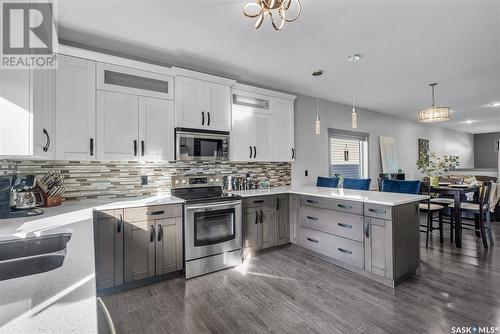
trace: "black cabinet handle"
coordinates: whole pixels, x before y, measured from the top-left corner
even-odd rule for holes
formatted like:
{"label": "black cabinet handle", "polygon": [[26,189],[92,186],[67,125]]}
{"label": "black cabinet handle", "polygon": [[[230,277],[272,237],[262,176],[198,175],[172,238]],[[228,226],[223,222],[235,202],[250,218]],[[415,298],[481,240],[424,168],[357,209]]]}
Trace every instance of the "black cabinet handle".
{"label": "black cabinet handle", "polygon": [[341,248],[338,248],[339,251],[343,253],[350,254],[352,254],[352,251]]}
{"label": "black cabinet handle", "polygon": [[150,233],[150,242],[154,242],[155,238],[155,229],[154,225],[150,225],[151,228]]}
{"label": "black cabinet handle", "polygon": [[368,209],[369,211],[370,212],[384,214],[386,214],[386,210],[374,209],[370,208]]}
{"label": "black cabinet handle", "polygon": [[256,158],[256,154],[257,150],[256,151],[256,146],[253,146],[254,150],[254,154],[253,158]]}
{"label": "black cabinet handle", "polygon": [[341,223],[337,223],[338,226],[350,229],[352,228],[352,225],[348,224]]}
{"label": "black cabinet handle", "polygon": [[294,159],[295,157],[295,152],[294,148],[291,148],[292,153],[292,157],[290,158]]}
{"label": "black cabinet handle", "polygon": [[121,233],[123,222],[122,214],[121,216],[120,214],[119,218],[116,223],[117,233]]}
{"label": "black cabinet handle", "polygon": [[365,237],[368,238],[369,238],[369,228],[370,222],[371,221],[367,220],[365,222]]}
{"label": "black cabinet handle", "polygon": [[263,200],[254,200],[253,203],[255,204],[262,203],[265,201]]}
{"label": "black cabinet handle", "polygon": [[151,216],[164,214],[164,210],[158,210],[160,211],[155,211],[147,212],[146,215]]}
{"label": "black cabinet handle", "polygon": [[308,237],[307,240],[311,242],[318,243],[318,240],[314,239]]}
{"label": "black cabinet handle", "polygon": [[163,236],[163,228],[161,224],[159,224],[158,227],[158,234],[157,241],[161,241]]}
{"label": "black cabinet handle", "polygon": [[307,219],[316,221],[319,219],[317,217],[307,216],[306,217]]}
{"label": "black cabinet handle", "polygon": [[280,203],[280,201],[278,197],[276,200],[276,210],[279,211]]}
{"label": "black cabinet handle", "polygon": [[347,209],[352,209],[352,206],[350,205],[341,204],[337,204],[337,207]]}
{"label": "black cabinet handle", "polygon": [[252,146],[249,146],[250,152],[250,154],[249,158],[252,158],[253,153],[252,148]]}
{"label": "black cabinet handle", "polygon": [[260,222],[262,225],[263,221],[263,213],[261,209],[260,211]]}
{"label": "black cabinet handle", "polygon": [[307,203],[316,204],[318,204],[318,201],[312,200],[308,200],[310,199],[306,200]]}
{"label": "black cabinet handle", "polygon": [[205,121],[205,115],[203,111],[201,112],[202,114],[202,127],[204,125]]}
{"label": "black cabinet handle", "polygon": [[90,156],[93,156],[94,154],[94,139],[92,138],[91,137],[89,141],[90,143]]}
{"label": "black cabinet handle", "polygon": [[50,146],[51,143],[49,134],[47,130],[45,129],[43,129],[43,133],[45,134],[46,138],[46,144],[43,148],[42,150],[47,153]]}
{"label": "black cabinet handle", "polygon": [[137,140],[134,140],[133,142],[134,156],[137,156]]}
{"label": "black cabinet handle", "polygon": [[258,217],[258,211],[255,211],[255,224],[258,224],[258,220],[259,222]]}
{"label": "black cabinet handle", "polygon": [[207,112],[208,119],[207,122],[207,126],[210,126],[210,120],[211,120],[210,116],[210,112]]}
{"label": "black cabinet handle", "polygon": [[145,142],[143,139],[141,142],[141,156],[144,156],[145,154]]}

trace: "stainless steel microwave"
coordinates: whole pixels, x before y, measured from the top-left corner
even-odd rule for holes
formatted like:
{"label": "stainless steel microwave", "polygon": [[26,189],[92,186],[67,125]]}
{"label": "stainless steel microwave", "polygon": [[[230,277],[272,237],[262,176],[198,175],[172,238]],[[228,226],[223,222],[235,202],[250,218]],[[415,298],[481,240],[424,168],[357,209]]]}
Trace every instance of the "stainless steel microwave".
{"label": "stainless steel microwave", "polygon": [[182,160],[191,161],[195,160],[222,161],[229,160],[229,147],[230,137],[229,132],[198,129],[176,128],[175,131],[175,160]]}

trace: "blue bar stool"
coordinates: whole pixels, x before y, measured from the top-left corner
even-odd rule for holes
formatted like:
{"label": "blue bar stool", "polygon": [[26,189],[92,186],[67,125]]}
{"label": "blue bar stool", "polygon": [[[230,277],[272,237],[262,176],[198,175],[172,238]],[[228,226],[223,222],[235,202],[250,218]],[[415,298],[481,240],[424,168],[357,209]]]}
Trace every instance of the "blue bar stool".
{"label": "blue bar stool", "polygon": [[319,177],[321,176],[317,177],[317,181],[316,186],[320,187],[324,187],[337,188],[339,183],[339,178],[335,177],[332,178],[328,177]]}
{"label": "blue bar stool", "polygon": [[371,179],[364,179],[348,178],[344,178],[343,181],[343,188],[346,189],[364,190],[368,190],[370,189]]}

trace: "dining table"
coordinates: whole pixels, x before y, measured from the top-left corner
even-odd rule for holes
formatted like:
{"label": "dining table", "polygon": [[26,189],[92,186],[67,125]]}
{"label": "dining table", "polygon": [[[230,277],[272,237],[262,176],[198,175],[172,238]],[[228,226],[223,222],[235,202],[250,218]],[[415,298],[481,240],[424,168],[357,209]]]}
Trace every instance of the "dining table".
{"label": "dining table", "polygon": [[[453,212],[451,213],[454,218],[454,225],[455,236],[454,240],[457,248],[461,248],[462,244],[462,226],[461,207],[462,197],[466,194],[470,193],[474,193],[473,203],[479,204],[479,198],[480,186],[476,185],[441,185],[437,186],[431,186],[431,192],[439,194],[440,196],[449,197],[453,197],[454,201]],[[453,230],[450,226],[450,242],[453,242]]]}

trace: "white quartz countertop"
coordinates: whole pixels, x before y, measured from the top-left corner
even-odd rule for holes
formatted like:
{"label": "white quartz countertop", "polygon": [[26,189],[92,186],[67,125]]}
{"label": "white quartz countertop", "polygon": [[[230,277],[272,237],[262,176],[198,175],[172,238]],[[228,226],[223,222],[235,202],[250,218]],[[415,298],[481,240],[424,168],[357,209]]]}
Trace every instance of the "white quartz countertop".
{"label": "white quartz countertop", "polygon": [[44,208],[44,215],[11,219],[0,219],[0,239],[19,238],[62,230],[71,231],[72,235],[67,245],[67,252],[62,266],[48,272],[0,281],[0,333],[97,333],[97,318],[93,228],[93,210],[104,210],[146,206],[184,203],[181,199],[171,196],[152,196],[137,198],[103,199],[64,202],[60,207]]}
{"label": "white quartz countertop", "polygon": [[287,193],[320,197],[346,200],[383,205],[394,206],[421,201],[429,198],[427,197],[429,196],[394,193],[374,191],[350,190],[352,189],[333,188],[310,186],[292,186],[290,187],[276,187],[265,189],[234,191],[232,193],[237,194],[243,197],[262,196],[266,195],[287,194]]}

